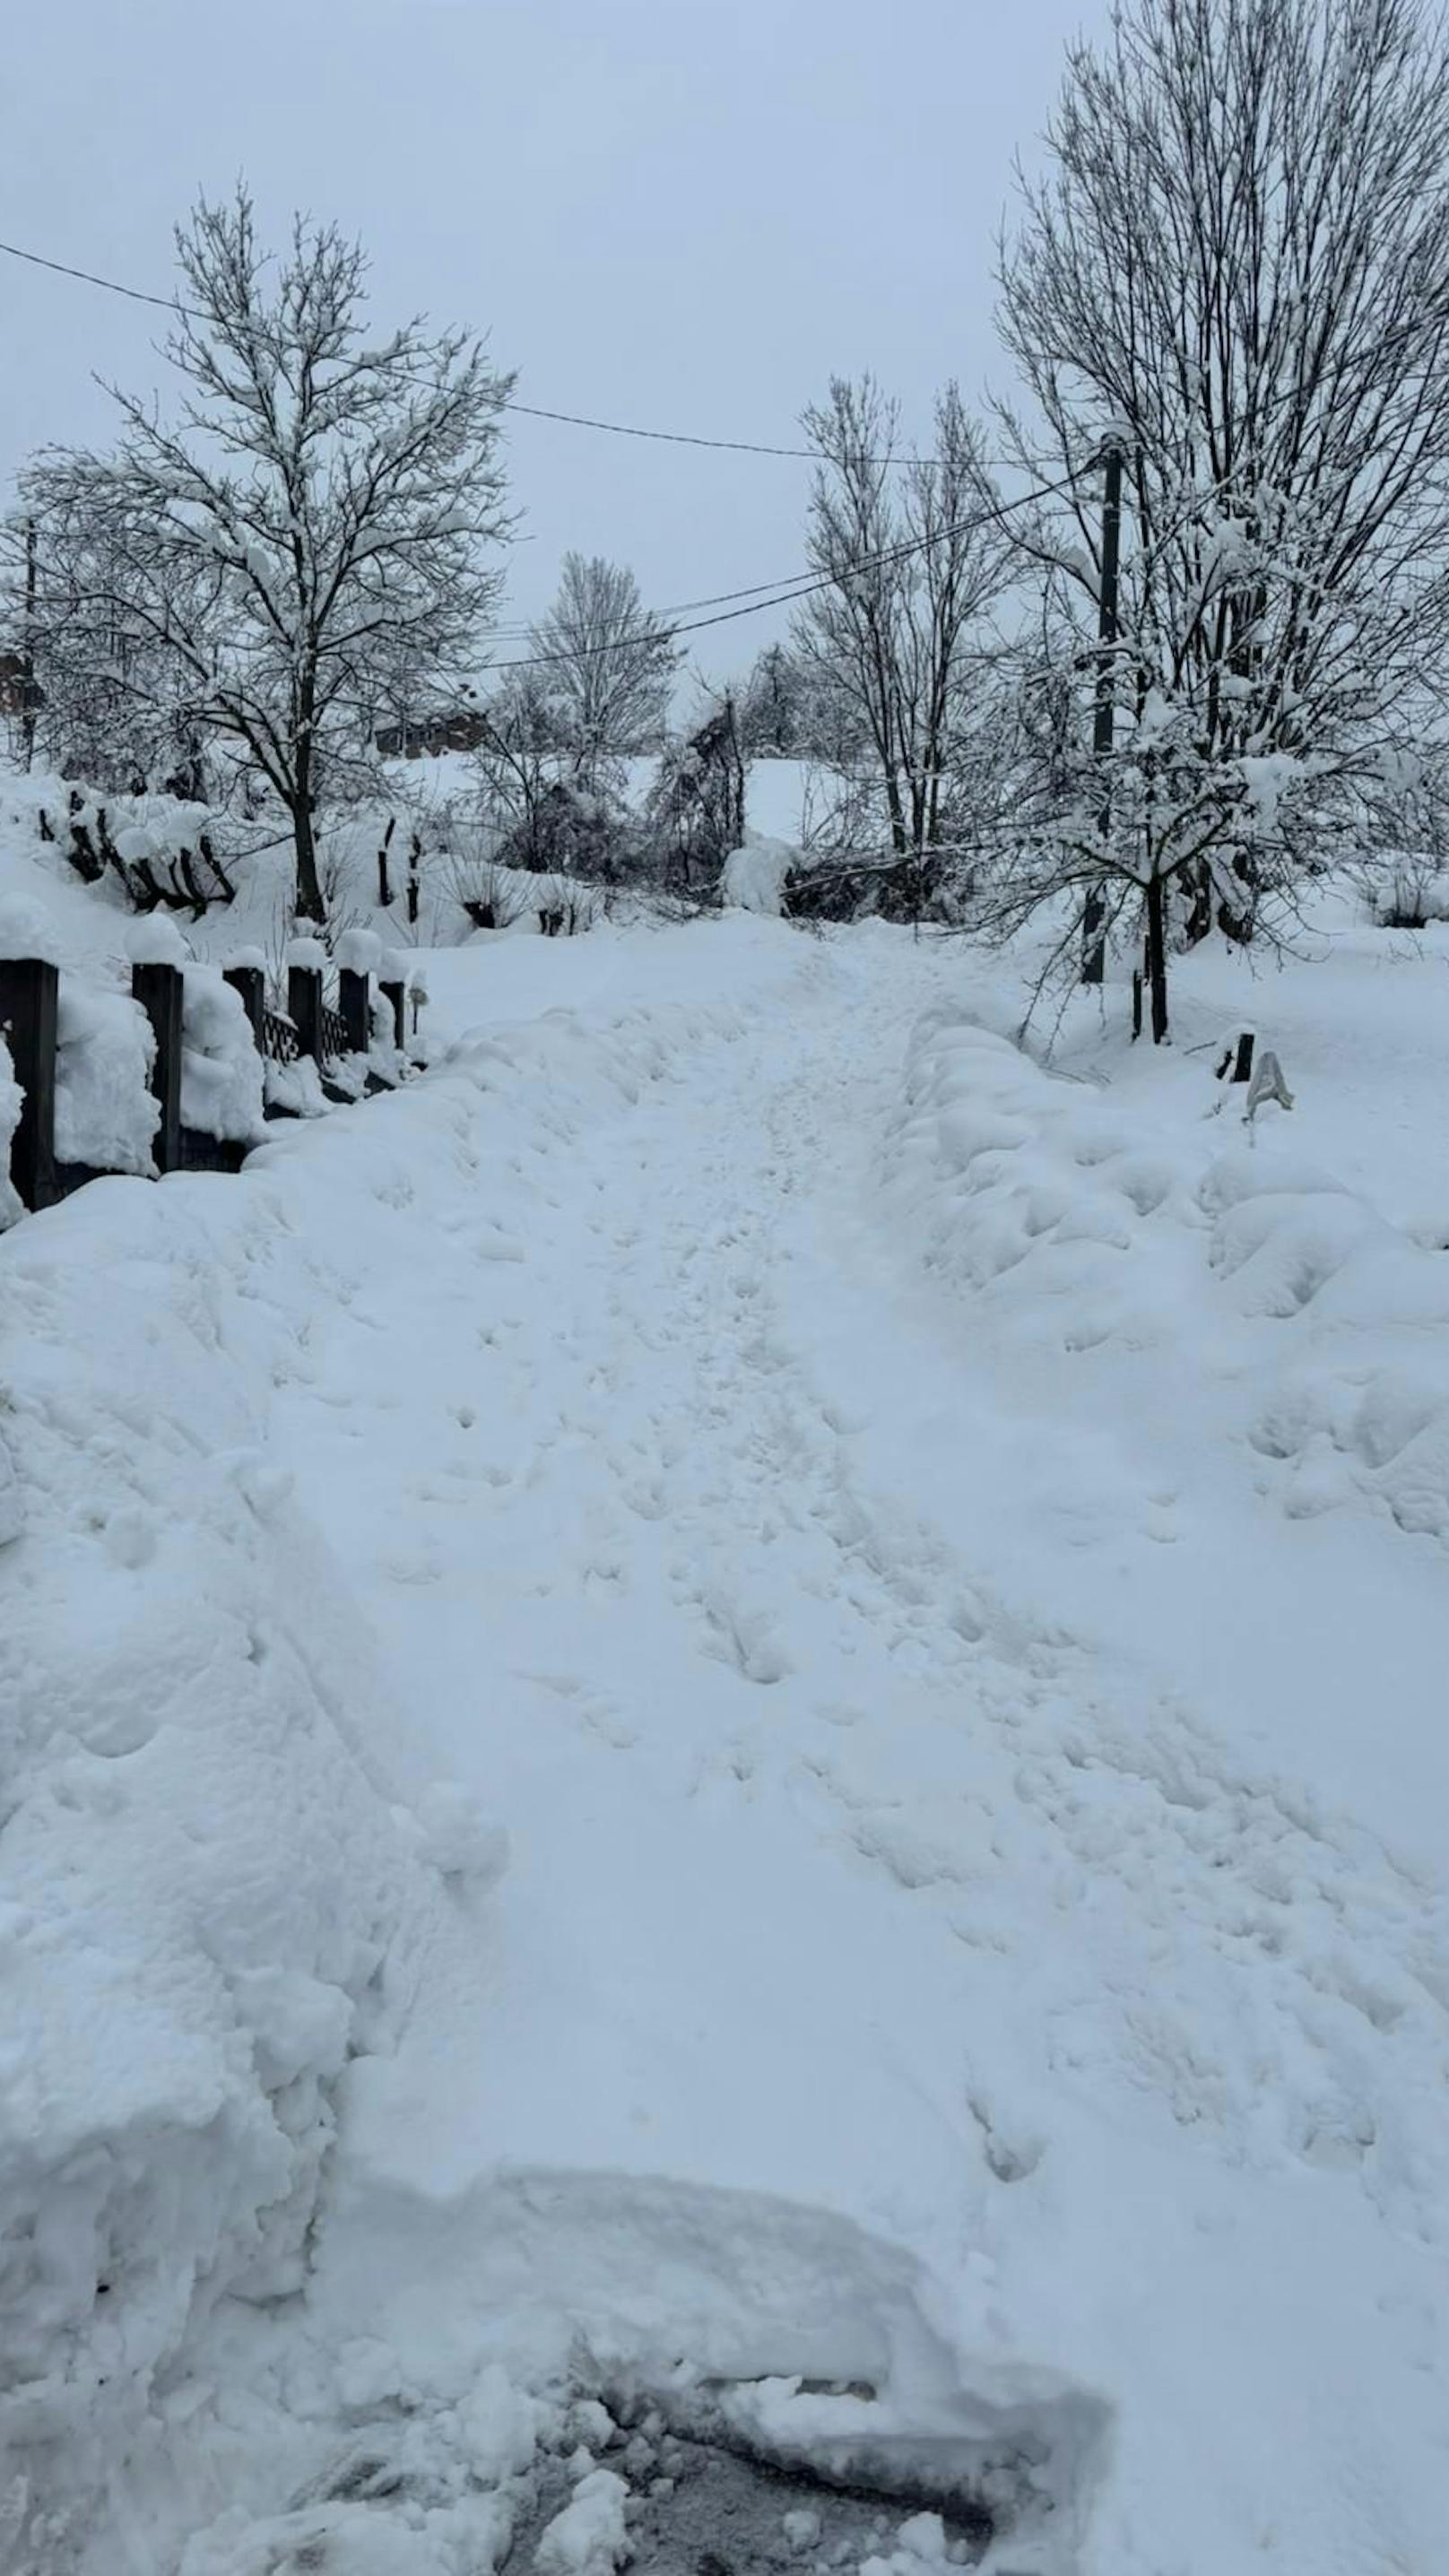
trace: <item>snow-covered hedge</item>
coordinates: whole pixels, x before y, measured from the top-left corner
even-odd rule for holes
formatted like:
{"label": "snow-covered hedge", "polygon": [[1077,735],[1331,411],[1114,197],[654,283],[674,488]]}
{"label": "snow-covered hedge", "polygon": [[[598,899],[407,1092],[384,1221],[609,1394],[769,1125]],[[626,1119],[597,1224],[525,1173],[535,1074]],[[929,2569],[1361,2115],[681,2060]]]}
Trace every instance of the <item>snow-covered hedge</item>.
{"label": "snow-covered hedge", "polygon": [[33,773],[6,782],[0,793],[0,842],[69,879],[147,913],[158,904],[195,917],[233,902],[238,878],[217,852],[229,825],[224,812],[163,793],[111,794],[52,775]]}

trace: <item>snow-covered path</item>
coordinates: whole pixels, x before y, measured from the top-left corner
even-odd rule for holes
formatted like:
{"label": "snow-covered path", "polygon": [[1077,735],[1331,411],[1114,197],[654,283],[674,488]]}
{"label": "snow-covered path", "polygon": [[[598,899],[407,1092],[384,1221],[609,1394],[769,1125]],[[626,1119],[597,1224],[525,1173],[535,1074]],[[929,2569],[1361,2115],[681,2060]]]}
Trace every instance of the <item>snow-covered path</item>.
{"label": "snow-covered path", "polygon": [[[505,1040],[496,1137],[477,1119],[478,1188],[308,1329],[305,1377],[280,1395],[276,1437],[379,1630],[407,1725],[392,1755],[410,1787],[456,1779],[508,1830],[508,1871],[439,1950],[399,2056],[353,2070],[312,2304],[315,2333],[387,2353],[409,2389],[444,2403],[488,2354],[555,2360],[574,2343],[640,2368],[870,2381],[886,2429],[973,2444],[1053,2502],[1000,2562],[1136,2576],[1271,2565],[1285,2576],[1420,2569],[1442,2504],[1444,2231],[1443,2022],[1425,1884],[1356,1822],[1286,1781],[1295,1734],[1270,1742],[1278,1704],[1238,1710],[1237,1748],[1186,1698],[1122,1580],[1095,1594],[1080,1542],[1096,1494],[1146,1562],[1174,1535],[1175,1491],[1135,1491],[1136,1456],[1089,1418],[1031,1417],[987,1337],[975,1355],[892,1245],[875,1178],[913,1015],[947,990],[951,959],[870,942],[796,951],[771,1003],[634,1030],[645,1078],[510,1145]],[[857,2400],[784,2397],[781,2420],[840,2435]],[[1207,1613],[1252,1565],[1252,1536],[1213,1556]],[[538,1062],[568,1065],[569,1031],[542,1022]]]}

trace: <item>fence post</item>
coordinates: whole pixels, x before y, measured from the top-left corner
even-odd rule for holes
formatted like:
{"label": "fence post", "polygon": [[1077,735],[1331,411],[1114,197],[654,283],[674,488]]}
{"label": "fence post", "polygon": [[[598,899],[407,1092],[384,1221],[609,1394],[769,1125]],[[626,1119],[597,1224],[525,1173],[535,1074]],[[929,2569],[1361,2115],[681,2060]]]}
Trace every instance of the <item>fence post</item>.
{"label": "fence post", "polygon": [[319,1068],[324,1059],[322,1019],[323,1003],[323,978],[321,969],[313,965],[291,964],[288,970],[288,1011],[296,1029],[299,1056],[309,1057]]}
{"label": "fence post", "polygon": [[338,1011],[343,1024],[347,1051],[356,1054],[367,1054],[370,1046],[370,975],[342,965],[338,975]]}
{"label": "fence post", "polygon": [[164,1174],[181,1168],[181,1086],[182,1064],[183,980],[182,968],[170,963],[139,962],[132,965],[132,994],[149,1018],[155,1040],[155,1058],[150,1086],[160,1108],[160,1119],[153,1150],[158,1171]]}
{"label": "fence post", "polygon": [[380,979],[379,990],[392,1011],[394,1024],[394,1042],[399,1051],[406,1047],[406,978],[386,976]]}
{"label": "fence post", "polygon": [[253,1040],[258,1053],[265,1053],[265,976],[263,968],[248,966],[235,966],[224,970],[224,981],[240,996],[252,1030]]}
{"label": "fence post", "polygon": [[1245,1028],[1237,1034],[1236,1040],[1229,1039],[1215,1068],[1216,1078],[1220,1081],[1229,1076],[1232,1084],[1252,1083],[1256,1032]]}
{"label": "fence post", "polygon": [[0,959],[0,1033],[6,1041],[23,1099],[19,1121],[11,1144],[11,1180],[25,1208],[34,1211],[54,1203],[58,1195],[55,1166],[54,1129],[58,987],[58,968],[41,958]]}

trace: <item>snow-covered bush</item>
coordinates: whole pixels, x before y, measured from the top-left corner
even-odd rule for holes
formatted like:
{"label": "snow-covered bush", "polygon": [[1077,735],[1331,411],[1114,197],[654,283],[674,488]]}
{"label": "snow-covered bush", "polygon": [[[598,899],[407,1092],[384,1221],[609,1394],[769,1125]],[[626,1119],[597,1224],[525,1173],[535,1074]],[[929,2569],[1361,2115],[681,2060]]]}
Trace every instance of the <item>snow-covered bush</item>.
{"label": "snow-covered bush", "polygon": [[209,807],[164,794],[107,795],[86,786],[56,780],[34,804],[32,817],[38,833],[85,883],[98,886],[104,880],[143,914],[162,906],[200,919],[207,910],[234,902],[236,878],[219,853],[219,838],[226,818]]}
{"label": "snow-covered bush", "polygon": [[542,935],[549,937],[578,935],[591,929],[606,910],[601,889],[558,874],[544,874],[529,880],[527,900]]}
{"label": "snow-covered bush", "polygon": [[785,910],[785,892],[790,873],[800,865],[800,852],[785,841],[747,831],[743,844],[726,857],[720,882],[724,904],[767,915],[779,915]]}
{"label": "snow-covered bush", "polygon": [[450,887],[455,901],[474,931],[536,931],[545,936],[579,935],[605,916],[608,900],[603,886],[551,870],[506,865],[497,860],[457,859],[450,873]]}
{"label": "snow-covered bush", "polygon": [[526,901],[524,873],[491,860],[461,858],[454,861],[450,873],[450,892],[475,930],[498,931],[510,928],[518,919]]}
{"label": "snow-covered bush", "polygon": [[1377,858],[1361,860],[1351,872],[1352,881],[1371,918],[1383,927],[1421,928],[1433,921],[1449,920],[1449,864],[1436,853],[1389,852]]}

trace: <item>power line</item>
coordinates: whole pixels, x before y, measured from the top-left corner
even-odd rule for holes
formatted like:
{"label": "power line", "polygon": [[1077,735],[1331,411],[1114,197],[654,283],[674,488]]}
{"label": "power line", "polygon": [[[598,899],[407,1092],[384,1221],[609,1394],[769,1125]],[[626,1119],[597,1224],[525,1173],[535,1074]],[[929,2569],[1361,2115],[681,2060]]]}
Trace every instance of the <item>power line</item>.
{"label": "power line", "polygon": [[[997,523],[1019,509],[1069,491],[1084,470],[1032,488],[1009,501],[988,507],[953,525],[874,555],[855,559],[825,575],[812,577],[807,573],[785,578],[768,597],[759,597],[756,591],[719,594],[719,600],[744,599],[747,605],[722,608],[717,613],[664,627],[659,640],[672,641],[675,637],[712,628],[777,606],[788,606],[826,590],[840,588],[856,574],[910,558],[990,523]],[[487,665],[493,671],[537,668],[601,657],[638,638],[626,638],[573,651],[520,657]]]}
{"label": "power line", "polygon": [[[820,462],[820,452],[815,449],[774,445],[752,441],[726,439],[625,424],[535,406],[510,400],[506,408],[535,418],[572,425],[614,435],[711,450]],[[918,460],[906,457],[870,457],[858,461],[877,466],[904,466]]]}
{"label": "power line", "polygon": [[[610,421],[595,416],[525,404],[509,398],[503,410],[615,436],[727,453],[748,454],[816,463],[824,461],[819,449],[755,441],[722,438]],[[215,317],[174,297],[139,288],[1,240],[0,254],[129,300],[213,327]],[[1360,355],[1359,364],[1376,362],[1402,343],[1449,322],[1449,306],[1429,306],[1412,321],[1398,326]],[[895,454],[852,457],[851,463],[899,470],[936,460]],[[1316,389],[1295,385],[1284,390],[1258,414],[1259,420],[1270,419]],[[413,371],[380,363],[375,370],[433,390],[433,380]],[[1331,412],[1338,399],[1336,393],[1327,406]]]}
{"label": "power line", "polygon": [[[660,642],[672,642],[676,637],[709,629],[776,607],[788,606],[827,590],[841,588],[857,574],[912,558],[988,524],[998,523],[1022,507],[1068,492],[1088,468],[1036,486],[1008,501],[989,506],[952,525],[869,556],[853,559],[827,574],[782,576],[773,585],[755,585],[745,590],[714,595],[715,602],[744,601],[743,605],[719,606],[713,614],[661,626],[652,631]],[[573,650],[509,658],[485,665],[492,672],[542,668],[600,658],[643,639],[637,633]],[[706,600],[687,605],[710,606],[713,602]]]}
{"label": "power line", "polygon": [[[720,612],[669,626],[664,631],[667,637],[701,631],[835,588],[858,573],[912,557],[1035,502],[1067,492],[1082,476],[1072,472],[1055,482],[1036,486],[1006,503],[989,507],[946,529],[871,556],[856,559],[831,574],[812,579],[807,572],[704,597],[661,613],[672,618],[699,607]],[[818,451],[641,428],[511,402],[507,407],[530,415],[619,435],[730,452],[762,454],[821,462]],[[0,254],[152,307],[209,325],[213,319],[202,310],[0,240]],[[495,671],[534,668],[580,659],[578,652],[517,657],[488,666]],[[851,461],[868,465],[906,465],[913,459],[860,457]],[[582,649],[585,659],[618,649],[617,643]],[[406,369],[383,368],[411,382],[429,383]]]}
{"label": "power line", "polygon": [[[612,435],[715,451],[756,455],[820,463],[818,449],[702,435],[616,422],[507,399],[505,411]],[[84,268],[65,263],[0,240],[0,254],[136,302],[214,327],[214,317],[175,298],[136,288]],[[860,457],[861,464],[900,468],[921,460],[908,457]],[[427,387],[432,380],[405,369],[381,365],[378,370]]]}

